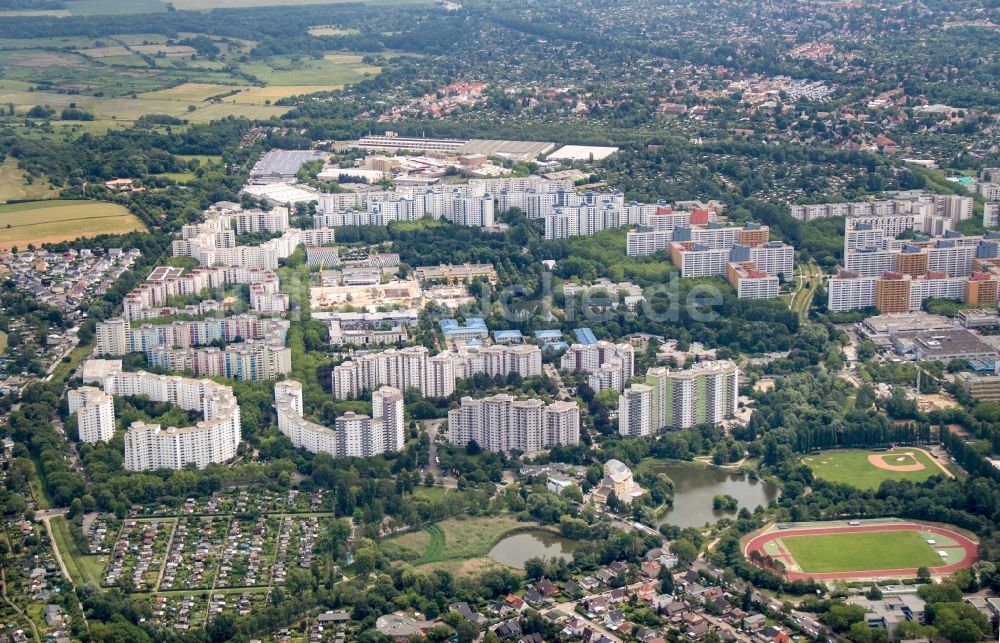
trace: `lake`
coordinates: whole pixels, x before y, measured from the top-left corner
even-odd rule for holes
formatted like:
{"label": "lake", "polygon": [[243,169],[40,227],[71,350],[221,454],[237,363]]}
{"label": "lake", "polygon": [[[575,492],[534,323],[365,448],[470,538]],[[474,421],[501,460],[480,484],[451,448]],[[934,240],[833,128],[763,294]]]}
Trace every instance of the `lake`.
{"label": "lake", "polygon": [[489,552],[490,557],[500,563],[522,570],[526,561],[531,558],[538,557],[546,560],[554,557],[572,560],[572,550],[577,546],[575,542],[547,531],[539,530],[530,530],[511,535],[500,540]]}
{"label": "lake", "polygon": [[668,475],[674,482],[675,487],[673,507],[659,519],[659,524],[668,523],[682,527],[702,527],[706,522],[713,523],[724,517],[734,517],[736,512],[713,511],[712,498],[719,494],[729,495],[737,499],[740,508],[746,507],[751,512],[759,505],[766,506],[780,494],[777,484],[759,479],[751,480],[749,476],[711,467],[680,464],[663,463],[652,466],[654,471]]}

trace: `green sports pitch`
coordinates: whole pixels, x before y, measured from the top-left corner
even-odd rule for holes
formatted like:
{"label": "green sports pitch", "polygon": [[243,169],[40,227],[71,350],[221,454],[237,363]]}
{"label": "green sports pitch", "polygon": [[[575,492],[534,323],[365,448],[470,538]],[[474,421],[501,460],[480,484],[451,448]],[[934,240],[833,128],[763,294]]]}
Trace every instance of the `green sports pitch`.
{"label": "green sports pitch", "polygon": [[790,534],[782,537],[779,542],[789,553],[802,572],[812,573],[908,569],[924,566],[931,567],[942,565],[942,559],[921,534],[915,531],[878,531],[874,532],[847,532],[841,533],[797,536]]}
{"label": "green sports pitch", "polygon": [[[820,452],[804,457],[801,461],[808,466],[817,478],[830,482],[846,484],[863,489],[877,489],[884,480],[922,482],[933,476],[943,473],[941,469],[924,451],[908,447],[901,447],[896,449],[879,451],[861,450],[837,450]],[[882,463],[882,467],[872,463],[870,456]]]}

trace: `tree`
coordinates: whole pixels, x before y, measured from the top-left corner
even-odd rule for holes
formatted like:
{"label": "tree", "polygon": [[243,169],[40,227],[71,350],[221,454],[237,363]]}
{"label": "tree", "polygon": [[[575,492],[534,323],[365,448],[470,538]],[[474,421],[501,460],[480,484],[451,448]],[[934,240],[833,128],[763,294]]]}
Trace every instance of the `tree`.
{"label": "tree", "polygon": [[674,542],[670,547],[671,552],[682,562],[689,564],[697,558],[698,551],[696,546],[688,540],[682,538]]}
{"label": "tree", "polygon": [[542,578],[545,573],[545,561],[539,557],[533,557],[525,561],[525,567],[524,567],[526,578],[530,580],[536,580]]}
{"label": "tree", "polygon": [[932,577],[928,567],[922,566],[918,568],[916,576],[918,580],[922,583],[931,583]]}

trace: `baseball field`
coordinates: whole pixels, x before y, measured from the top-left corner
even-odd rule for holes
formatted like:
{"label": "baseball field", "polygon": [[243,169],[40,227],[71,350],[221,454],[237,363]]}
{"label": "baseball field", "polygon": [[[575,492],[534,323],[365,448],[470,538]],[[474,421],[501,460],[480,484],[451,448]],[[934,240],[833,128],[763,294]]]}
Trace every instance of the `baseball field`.
{"label": "baseball field", "polygon": [[856,449],[825,451],[803,457],[802,462],[810,467],[816,477],[825,481],[846,484],[863,489],[877,489],[886,480],[921,482],[933,476],[943,474],[953,478],[951,473],[946,469],[925,450],[914,447],[900,447],[895,449],[878,451]]}

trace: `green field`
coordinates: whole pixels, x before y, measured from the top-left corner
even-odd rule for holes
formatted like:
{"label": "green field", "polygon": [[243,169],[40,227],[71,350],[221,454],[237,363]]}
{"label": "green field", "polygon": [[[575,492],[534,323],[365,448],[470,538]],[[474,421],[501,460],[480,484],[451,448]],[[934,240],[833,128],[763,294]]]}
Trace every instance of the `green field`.
{"label": "green field", "polygon": [[339,86],[360,81],[367,75],[376,75],[381,71],[379,67],[368,65],[362,62],[362,55],[327,54],[320,60],[307,59],[296,61],[287,58],[275,57],[267,62],[249,63],[241,66],[242,71],[250,74],[261,80],[269,86],[294,86],[298,85],[327,86]]}
{"label": "green field", "polygon": [[[877,489],[884,480],[921,482],[943,471],[923,452],[912,448],[902,447],[896,449],[883,451],[853,450],[825,451],[802,458],[802,462],[810,467],[816,477],[829,482],[846,484],[863,489]],[[885,461],[890,464],[905,466],[916,462],[924,466],[923,470],[916,471],[891,471],[878,468],[868,461],[868,455],[885,456]]]}
{"label": "green field", "polygon": [[76,545],[69,532],[69,525],[64,517],[53,517],[50,521],[53,537],[69,573],[75,583],[82,585],[91,585],[100,586],[105,562],[100,556],[82,554]]}
{"label": "green field", "polygon": [[116,204],[93,201],[52,200],[4,205],[0,206],[0,248],[9,248],[16,246],[22,249],[30,243],[37,245],[103,234],[116,234],[145,229],[141,222],[124,207]]}
{"label": "green field", "polygon": [[451,562],[459,563],[485,558],[496,543],[510,532],[534,526],[533,523],[519,522],[511,516],[495,516],[493,517],[459,519],[453,518],[426,527],[422,530],[394,537],[390,541],[401,547],[416,552],[420,556],[411,562],[413,566]]}
{"label": "green field", "polygon": [[781,538],[781,544],[792,556],[803,572],[812,573],[900,569],[941,566],[942,560],[917,531],[880,531],[800,536],[789,535]]}
{"label": "green field", "polygon": [[25,173],[17,167],[17,161],[12,157],[7,157],[0,165],[0,203],[15,200],[32,200],[52,198],[57,196],[56,190],[44,179],[33,181],[30,185],[27,181]]}

